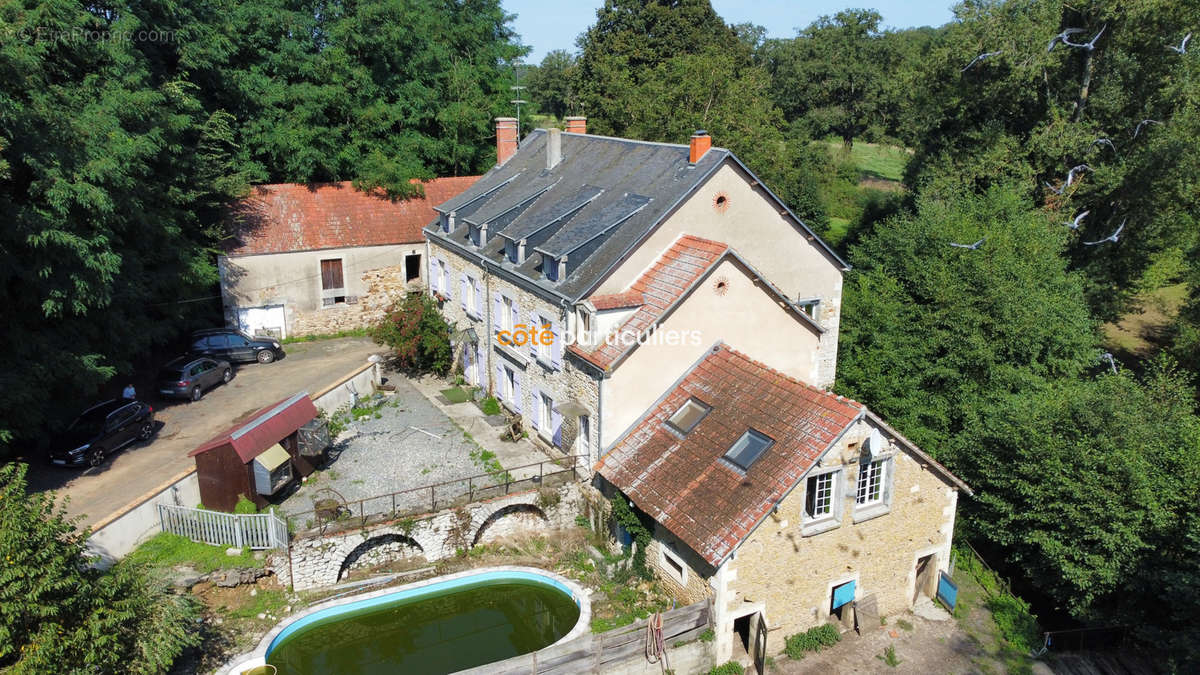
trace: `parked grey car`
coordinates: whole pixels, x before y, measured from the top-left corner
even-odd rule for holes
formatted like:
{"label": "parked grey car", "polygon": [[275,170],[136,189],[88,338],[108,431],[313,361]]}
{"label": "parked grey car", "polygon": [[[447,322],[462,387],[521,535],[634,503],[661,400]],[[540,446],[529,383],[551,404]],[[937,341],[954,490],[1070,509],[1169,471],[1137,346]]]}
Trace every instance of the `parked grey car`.
{"label": "parked grey car", "polygon": [[162,398],[186,398],[193,401],[199,400],[208,389],[231,380],[233,376],[230,362],[206,357],[185,356],[174,359],[161,369],[156,380],[156,390]]}

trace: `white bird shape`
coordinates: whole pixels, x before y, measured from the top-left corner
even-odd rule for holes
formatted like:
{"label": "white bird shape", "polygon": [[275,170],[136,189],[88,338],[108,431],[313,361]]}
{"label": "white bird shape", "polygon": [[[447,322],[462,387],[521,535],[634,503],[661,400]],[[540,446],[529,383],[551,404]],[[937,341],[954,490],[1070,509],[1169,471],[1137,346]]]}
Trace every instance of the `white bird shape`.
{"label": "white bird shape", "polygon": [[1162,123],[1158,121],[1150,119],[1145,119],[1140,121],[1136,127],[1133,135],[1133,139],[1137,137],[1141,130],[1145,125],[1150,124],[1161,125]]}
{"label": "white bird shape", "polygon": [[1112,354],[1108,352],[1104,352],[1099,359],[1102,361],[1106,361],[1110,366],[1114,375],[1118,373],[1116,365],[1115,360]]}
{"label": "white bird shape", "polygon": [[966,66],[959,73],[965,72],[977,63],[982,61],[988,58],[1000,55],[1004,52],[1001,51],[994,52],[989,52],[983,53],[977,56]]}
{"label": "white bird shape", "polygon": [[1064,187],[1069,187],[1073,182],[1077,174],[1081,173],[1084,171],[1092,171],[1091,167],[1085,164],[1081,164],[1074,167],[1069,170]]}
{"label": "white bird shape", "polygon": [[1106,145],[1117,155],[1117,150],[1111,140],[1107,138],[1099,138],[1093,142],[1092,146],[1099,145]]}
{"label": "white bird shape", "polygon": [[1090,210],[1086,210],[1076,216],[1073,221],[1063,222],[1063,224],[1074,230],[1078,230],[1082,223],[1082,222],[1090,212]]}
{"label": "white bird shape", "polygon": [[1089,42],[1080,44],[1072,42],[1064,37],[1061,41],[1065,44],[1072,47],[1085,49],[1090,52],[1094,50],[1096,42],[1104,32],[1106,28],[1106,23],[1100,30]]}
{"label": "white bird shape", "polygon": [[964,244],[951,242],[948,244],[952,247],[961,248],[971,250],[978,250],[986,240],[986,236],[977,241],[972,244]]}
{"label": "white bird shape", "polygon": [[1051,51],[1060,43],[1065,41],[1071,35],[1078,33],[1084,32],[1084,28],[1067,28],[1059,34],[1053,37],[1047,48],[1047,52]]}
{"label": "white bird shape", "polygon": [[1193,34],[1189,32],[1182,40],[1178,46],[1172,45],[1167,45],[1167,48],[1172,50],[1182,55],[1186,55],[1186,46]]}
{"label": "white bird shape", "polygon": [[1064,194],[1065,186],[1057,188],[1053,187],[1050,183],[1044,182],[1045,187],[1056,194],[1060,195]]}
{"label": "white bird shape", "polygon": [[1120,226],[1110,235],[1100,240],[1089,242],[1083,242],[1084,245],[1093,246],[1108,242],[1118,243],[1119,236],[1123,229],[1127,220],[1127,218],[1122,221]]}

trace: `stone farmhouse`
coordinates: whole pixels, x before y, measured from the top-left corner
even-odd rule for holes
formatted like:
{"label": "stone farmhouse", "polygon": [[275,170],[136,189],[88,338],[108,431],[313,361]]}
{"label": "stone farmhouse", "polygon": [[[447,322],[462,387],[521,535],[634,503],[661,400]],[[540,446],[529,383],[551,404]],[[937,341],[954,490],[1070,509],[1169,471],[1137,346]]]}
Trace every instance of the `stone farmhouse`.
{"label": "stone farmhouse", "polygon": [[739,640],[749,653],[782,650],[783,637],[831,619],[850,621],[844,608],[871,595],[882,612],[896,611],[935,591],[938,573],[947,569],[958,493],[969,488],[860,404],[827,392],[835,379],[843,271],[848,267],[732,153],[698,130],[685,146],[588,135],[583,118],[568,118],[567,131],[537,129],[518,143],[515,119],[497,119],[497,165],[464,192],[434,207],[438,217],[426,228],[430,289],[455,329],[455,360],[467,380],[494,394],[548,450],[584,455],[596,467],[595,485],[608,496],[620,492],[657,523],[647,560],[683,600],[713,599],[719,662],[731,657]]}
{"label": "stone farmhouse", "polygon": [[449,199],[472,185],[479,177],[439,178],[423,183],[424,197],[395,201],[381,194],[358,191],[348,182],[321,184],[276,184],[255,186],[251,195],[235,206],[231,214],[234,236],[218,260],[226,324],[280,338],[361,328],[378,319],[395,298],[410,288],[424,287],[424,227],[435,215],[431,205]]}

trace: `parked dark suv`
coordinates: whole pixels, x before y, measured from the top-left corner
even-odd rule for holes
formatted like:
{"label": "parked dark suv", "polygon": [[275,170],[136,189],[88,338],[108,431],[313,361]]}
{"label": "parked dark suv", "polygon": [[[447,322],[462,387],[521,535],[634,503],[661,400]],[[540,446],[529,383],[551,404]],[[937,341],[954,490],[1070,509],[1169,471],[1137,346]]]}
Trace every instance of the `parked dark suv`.
{"label": "parked dark suv", "polygon": [[221,383],[227,383],[234,377],[229,362],[206,357],[190,357],[186,356],[174,359],[163,367],[158,374],[156,381],[156,389],[160,396],[170,398],[188,398],[194,401],[200,399],[205,391]]}
{"label": "parked dark suv", "polygon": [[70,466],[89,465],[95,467],[103,463],[105,457],[121,449],[132,442],[148,440],[153,434],[155,429],[153,408],[148,404],[134,400],[123,399],[104,402],[86,410],[74,421],[56,442],[57,447],[50,453],[50,462],[55,465]]}
{"label": "parked dark suv", "polygon": [[190,351],[194,354],[208,356],[218,359],[223,359],[233,363],[246,363],[251,362],[270,363],[283,356],[284,351],[278,341],[268,336],[251,336],[237,329],[214,329],[199,331],[192,334],[192,343]]}

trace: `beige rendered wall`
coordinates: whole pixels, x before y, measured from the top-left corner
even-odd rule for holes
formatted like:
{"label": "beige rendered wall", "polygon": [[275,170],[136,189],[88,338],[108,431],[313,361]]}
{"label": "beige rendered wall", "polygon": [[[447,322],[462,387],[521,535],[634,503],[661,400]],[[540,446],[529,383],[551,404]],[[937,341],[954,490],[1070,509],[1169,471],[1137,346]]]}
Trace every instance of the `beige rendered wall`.
{"label": "beige rendered wall", "polygon": [[[655,335],[662,341],[642,344],[603,381],[601,439],[602,447],[607,448],[632,424],[718,340],[769,366],[810,384],[816,384],[820,349],[818,331],[794,313],[784,307],[751,276],[744,267],[732,260],[726,259],[720,263],[660,325]],[[678,344],[668,344],[665,339],[673,335],[682,336]]]}
{"label": "beige rendered wall", "polygon": [[947,570],[958,492],[917,458],[892,441],[894,468],[890,511],[871,519],[854,523],[854,487],[858,469],[857,451],[873,426],[864,420],[851,429],[821,462],[821,469],[842,465],[844,509],[839,527],[805,537],[800,530],[805,502],[805,480],[782,503],[777,514],[768,517],[738,549],[727,565],[734,577],[716,615],[731,615],[749,603],[763,603],[770,627],[768,653],[782,652],[785,637],[827,621],[832,587],[851,579],[856,580],[856,599],[875,594],[881,616],[911,608],[915,587],[915,567],[919,557],[935,554],[937,570]]}
{"label": "beige rendered wall", "polygon": [[[837,342],[842,288],[842,275],[837,263],[823,249],[821,245],[779,211],[777,204],[760,188],[751,187],[749,176],[728,161],[603,282],[595,293],[616,293],[624,291],[669,248],[680,235],[689,234],[728,244],[792,300],[821,298],[818,321],[827,331],[822,340],[822,359],[818,386],[830,386],[835,378]],[[723,210],[716,206],[717,197],[724,195],[728,204]]]}
{"label": "beige rendered wall", "polygon": [[[227,319],[236,322],[236,309],[280,304],[284,305],[288,335],[318,334],[362,327],[378,319],[393,301],[404,294],[408,287],[420,287],[426,274],[425,245],[413,244],[349,248],[220,258],[219,267]],[[358,303],[341,303],[328,307],[322,306],[320,262],[329,259],[342,259],[344,295],[358,297]],[[408,285],[404,279],[404,262],[407,255],[422,255],[418,279]]]}

